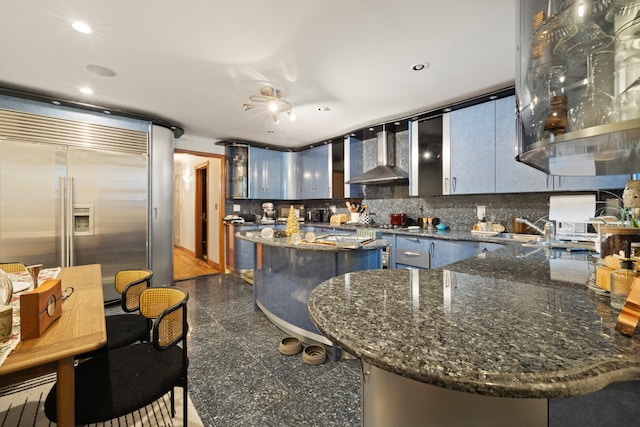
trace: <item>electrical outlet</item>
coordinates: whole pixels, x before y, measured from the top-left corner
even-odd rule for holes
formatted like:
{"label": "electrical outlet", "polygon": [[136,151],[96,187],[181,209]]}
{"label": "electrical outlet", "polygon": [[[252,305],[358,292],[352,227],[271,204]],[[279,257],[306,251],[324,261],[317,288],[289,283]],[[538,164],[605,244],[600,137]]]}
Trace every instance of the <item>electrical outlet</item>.
{"label": "electrical outlet", "polygon": [[480,220],[484,219],[486,216],[486,207],[484,206],[477,206],[477,218]]}
{"label": "electrical outlet", "polygon": [[233,212],[240,212],[241,208],[242,207],[238,204],[233,204]]}

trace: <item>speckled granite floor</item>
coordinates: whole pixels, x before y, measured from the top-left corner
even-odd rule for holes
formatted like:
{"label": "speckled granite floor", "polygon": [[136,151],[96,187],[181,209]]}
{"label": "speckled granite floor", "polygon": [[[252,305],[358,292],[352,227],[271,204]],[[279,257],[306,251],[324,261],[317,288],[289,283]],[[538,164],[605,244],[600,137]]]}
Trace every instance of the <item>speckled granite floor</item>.
{"label": "speckled granite floor", "polygon": [[[306,365],[299,356],[282,356],[278,351],[279,340],[287,335],[271,324],[262,313],[253,310],[252,287],[238,277],[231,275],[213,275],[177,282],[176,285],[185,288],[190,294],[188,309],[191,329],[188,344],[190,358],[189,377],[191,398],[205,426],[356,426],[361,424],[360,401],[360,364],[355,358],[332,362],[329,357],[325,364],[314,366]],[[107,307],[107,313],[118,311],[118,307]]]}

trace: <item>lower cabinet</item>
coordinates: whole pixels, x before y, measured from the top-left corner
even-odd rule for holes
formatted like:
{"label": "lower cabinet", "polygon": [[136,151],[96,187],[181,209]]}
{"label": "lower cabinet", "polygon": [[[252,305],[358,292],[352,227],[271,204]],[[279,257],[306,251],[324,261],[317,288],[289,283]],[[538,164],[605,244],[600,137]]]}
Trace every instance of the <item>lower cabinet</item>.
{"label": "lower cabinet", "polygon": [[502,245],[482,242],[460,241],[434,239],[421,236],[415,236],[396,235],[395,244],[393,249],[394,259],[392,266],[397,269],[409,268],[432,269],[438,268],[500,248]]}

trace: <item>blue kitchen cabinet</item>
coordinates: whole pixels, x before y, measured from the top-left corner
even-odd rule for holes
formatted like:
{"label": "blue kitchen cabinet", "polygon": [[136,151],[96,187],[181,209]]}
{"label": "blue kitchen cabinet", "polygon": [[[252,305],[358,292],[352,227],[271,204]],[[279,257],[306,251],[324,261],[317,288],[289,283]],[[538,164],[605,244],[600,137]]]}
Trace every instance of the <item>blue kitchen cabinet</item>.
{"label": "blue kitchen cabinet", "polygon": [[[363,144],[361,140],[354,136],[345,136],[344,152],[345,166],[344,164],[345,174],[345,182],[360,175],[364,172],[364,155]],[[344,196],[355,198],[364,197],[364,185],[360,184],[344,184],[345,186]]]}
{"label": "blue kitchen cabinet", "polygon": [[270,150],[254,147],[250,147],[249,154],[249,198],[254,199],[274,200],[285,199],[285,194],[286,182],[284,174],[285,167],[284,162],[286,153],[274,150]]}
{"label": "blue kitchen cabinet", "polygon": [[392,266],[397,269],[410,268],[418,268],[427,269],[431,268],[429,249],[433,240],[423,236],[399,235],[395,235],[395,244],[392,251],[393,259]]}
{"label": "blue kitchen cabinet", "polygon": [[332,184],[332,169],[330,159],[330,145],[323,145],[318,147],[296,152],[290,152],[284,153],[283,173],[284,189],[285,199],[292,200],[326,199],[330,199],[332,192],[331,188]]}
{"label": "blue kitchen cabinet", "polygon": [[300,200],[313,199],[330,199],[332,196],[332,177],[329,145],[321,145],[321,146],[294,153],[298,158],[299,168],[296,181],[292,184],[297,188],[297,195],[296,199]]}
{"label": "blue kitchen cabinet", "polygon": [[518,142],[516,132],[516,114],[515,95],[495,100],[495,121],[496,137],[495,142],[496,148],[495,152],[496,178],[495,186],[498,193],[537,192],[552,191],[554,182],[552,177],[545,173],[516,160],[518,149]]}
{"label": "blue kitchen cabinet", "polygon": [[[448,161],[445,153],[444,170],[444,184],[443,193],[451,195],[466,194],[482,194],[495,192],[495,152],[496,148],[495,139],[496,132],[495,123],[495,100],[452,111],[449,115],[449,132],[446,128],[446,119],[444,123],[445,129],[444,152],[448,152]],[[447,144],[446,134],[450,136]]]}
{"label": "blue kitchen cabinet", "polygon": [[500,248],[503,245],[482,242],[460,241],[436,239],[420,236],[396,235],[394,251],[394,261],[392,264],[396,269],[408,268],[435,269]]}

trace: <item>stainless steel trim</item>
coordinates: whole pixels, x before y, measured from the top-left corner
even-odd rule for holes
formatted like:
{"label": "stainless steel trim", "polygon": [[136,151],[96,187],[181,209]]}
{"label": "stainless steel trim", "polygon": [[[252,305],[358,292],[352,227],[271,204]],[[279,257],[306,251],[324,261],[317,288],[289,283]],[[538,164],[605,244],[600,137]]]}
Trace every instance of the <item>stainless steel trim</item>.
{"label": "stainless steel trim", "polygon": [[419,178],[418,180],[419,173],[419,124],[418,120],[411,120],[409,130],[410,152],[410,157],[409,159],[410,163],[409,170],[410,168],[409,181],[409,196],[419,196]]}
{"label": "stainless steel trim", "polygon": [[0,108],[0,137],[18,141],[51,144],[89,149],[97,149],[138,154],[148,154],[148,134],[144,132],[90,123],[40,115],[31,113],[9,110]]}
{"label": "stainless steel trim", "polygon": [[300,339],[306,343],[309,343],[309,340],[329,346],[333,346],[333,343],[323,336],[303,329],[287,322],[276,316],[268,310],[257,300],[256,304],[269,320],[282,330],[287,333]]}
{"label": "stainless steel trim", "polygon": [[446,113],[442,115],[443,126],[442,139],[443,146],[442,153],[442,168],[443,177],[446,177],[443,181],[443,195],[447,195],[451,194],[449,183],[449,179],[451,172],[451,141],[450,136],[451,130],[450,117],[450,113]]}

